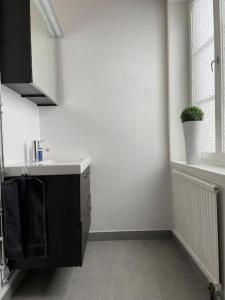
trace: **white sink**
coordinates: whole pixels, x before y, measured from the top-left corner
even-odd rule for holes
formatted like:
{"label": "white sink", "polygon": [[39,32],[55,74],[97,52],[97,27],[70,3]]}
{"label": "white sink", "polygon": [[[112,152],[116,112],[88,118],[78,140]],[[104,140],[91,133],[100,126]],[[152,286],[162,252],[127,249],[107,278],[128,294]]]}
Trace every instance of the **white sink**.
{"label": "white sink", "polygon": [[[36,162],[32,163],[36,166],[43,165],[50,165],[56,163],[56,161],[52,160],[45,160],[40,162]],[[27,164],[30,165],[30,164],[31,163]]]}
{"label": "white sink", "polygon": [[6,166],[5,168],[7,177],[17,176],[21,176],[23,174],[31,175],[32,176],[51,175],[82,174],[86,168],[90,165],[90,158],[78,158],[78,159],[71,160],[73,159],[67,160],[46,160],[41,162],[18,164],[10,166]]}

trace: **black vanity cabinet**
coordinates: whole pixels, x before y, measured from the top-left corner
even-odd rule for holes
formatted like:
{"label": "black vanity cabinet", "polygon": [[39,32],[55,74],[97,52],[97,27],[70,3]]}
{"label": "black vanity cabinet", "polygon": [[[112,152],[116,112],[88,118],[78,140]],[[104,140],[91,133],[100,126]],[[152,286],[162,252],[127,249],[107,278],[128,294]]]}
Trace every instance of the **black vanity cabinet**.
{"label": "black vanity cabinet", "polygon": [[82,266],[91,220],[91,206],[90,183],[90,169],[89,167],[80,175],[65,175],[43,176],[38,176],[38,178],[44,182],[46,191],[46,209],[48,258],[44,259],[33,259],[21,262],[9,261],[9,266],[13,269],[24,269],[47,268],[51,268],[73,266]]}

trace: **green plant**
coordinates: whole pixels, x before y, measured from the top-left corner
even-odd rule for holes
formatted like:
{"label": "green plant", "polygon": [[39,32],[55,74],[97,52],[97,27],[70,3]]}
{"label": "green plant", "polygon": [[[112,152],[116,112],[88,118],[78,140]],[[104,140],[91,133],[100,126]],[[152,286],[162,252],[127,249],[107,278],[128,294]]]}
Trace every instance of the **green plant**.
{"label": "green plant", "polygon": [[186,107],[182,112],[180,116],[180,118],[184,124],[184,122],[193,121],[202,121],[204,116],[204,113],[200,107],[194,106],[188,106],[190,107]]}

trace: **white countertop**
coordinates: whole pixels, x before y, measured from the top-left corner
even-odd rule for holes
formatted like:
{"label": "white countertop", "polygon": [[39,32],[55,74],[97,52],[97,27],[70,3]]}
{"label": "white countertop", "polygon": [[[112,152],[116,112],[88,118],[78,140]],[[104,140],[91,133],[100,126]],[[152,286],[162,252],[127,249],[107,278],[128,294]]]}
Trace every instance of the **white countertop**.
{"label": "white countertop", "polygon": [[22,174],[26,174],[31,176],[52,175],[61,175],[78,174],[82,174],[85,170],[90,164],[90,158],[85,158],[83,159],[60,160],[47,160],[42,162],[34,163],[24,163],[12,165],[9,165],[5,167],[5,176],[8,177],[17,176],[21,176]]}

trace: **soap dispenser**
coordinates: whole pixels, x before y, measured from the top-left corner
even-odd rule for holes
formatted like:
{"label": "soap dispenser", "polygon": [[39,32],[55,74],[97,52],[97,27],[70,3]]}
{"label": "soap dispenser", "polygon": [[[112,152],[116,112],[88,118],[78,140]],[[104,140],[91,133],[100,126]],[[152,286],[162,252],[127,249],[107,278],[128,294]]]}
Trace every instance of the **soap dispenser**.
{"label": "soap dispenser", "polygon": [[38,159],[39,162],[43,161],[43,149],[41,145],[41,141],[38,142],[38,147],[37,151],[38,151],[37,155]]}

